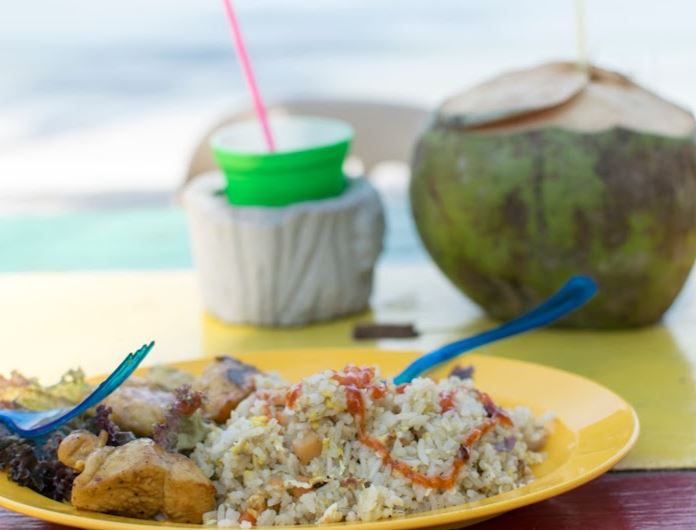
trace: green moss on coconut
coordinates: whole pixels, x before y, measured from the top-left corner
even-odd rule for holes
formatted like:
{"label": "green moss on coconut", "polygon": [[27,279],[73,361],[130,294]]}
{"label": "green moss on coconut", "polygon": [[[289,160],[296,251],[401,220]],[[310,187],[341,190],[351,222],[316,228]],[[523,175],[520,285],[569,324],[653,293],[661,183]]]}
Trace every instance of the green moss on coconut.
{"label": "green moss on coconut", "polygon": [[[693,118],[688,114],[612,74],[597,69],[584,86],[600,85],[600,89],[640,91],[648,103],[668,109],[658,114],[673,122],[671,134],[627,127],[653,117],[636,116],[596,126],[606,116],[591,117],[594,106],[609,115],[604,100],[598,102],[575,92],[566,104],[544,111],[535,107],[530,118],[518,109],[511,118],[499,110],[490,124],[478,115],[475,128],[463,125],[462,110],[452,110],[452,99],[444,105],[430,129],[422,135],[415,152],[412,169],[411,200],[416,224],[427,249],[448,278],[496,319],[511,319],[540,302],[576,273],[589,274],[600,284],[600,294],[589,306],[564,321],[564,325],[613,328],[643,325],[658,321],[680,290],[696,257],[696,153]],[[586,123],[573,117],[577,105],[584,105]]]}

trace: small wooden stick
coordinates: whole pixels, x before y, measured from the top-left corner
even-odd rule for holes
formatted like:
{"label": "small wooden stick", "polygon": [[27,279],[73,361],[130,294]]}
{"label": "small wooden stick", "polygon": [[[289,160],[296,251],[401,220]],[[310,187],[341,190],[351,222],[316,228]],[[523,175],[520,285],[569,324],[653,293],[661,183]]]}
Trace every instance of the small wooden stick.
{"label": "small wooden stick", "polygon": [[588,72],[589,68],[586,45],[587,41],[586,30],[586,17],[585,0],[575,0],[575,26],[577,58],[577,65],[580,70],[584,72]]}
{"label": "small wooden stick", "polygon": [[387,338],[414,338],[419,336],[418,332],[415,328],[413,324],[391,324],[369,323],[357,323],[353,329],[353,338],[356,340],[363,340]]}

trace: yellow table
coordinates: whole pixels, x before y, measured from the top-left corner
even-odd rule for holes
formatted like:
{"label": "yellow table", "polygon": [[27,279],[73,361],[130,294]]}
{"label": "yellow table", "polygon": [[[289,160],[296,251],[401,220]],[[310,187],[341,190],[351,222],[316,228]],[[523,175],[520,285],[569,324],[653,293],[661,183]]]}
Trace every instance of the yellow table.
{"label": "yellow table", "polygon": [[[372,313],[301,329],[274,330],[226,325],[202,313],[193,274],[190,270],[175,271],[79,273],[25,273],[0,275],[0,372],[5,373],[14,368],[50,381],[72,366],[82,366],[89,374],[110,371],[123,354],[154,338],[158,345],[147,362],[160,362],[220,354],[301,346],[353,346],[352,326],[357,321],[414,322],[423,333],[418,339],[386,340],[370,343],[388,349],[425,350],[489,326],[478,310],[449,285],[433,265],[427,264],[382,266],[378,270]],[[610,387],[637,407],[643,431],[636,447],[620,465],[622,469],[696,468],[696,298],[683,296],[662,325],[635,331],[617,332],[542,331],[499,343],[479,350],[486,353],[544,363],[585,375]],[[694,292],[694,281],[690,281],[687,292]]]}

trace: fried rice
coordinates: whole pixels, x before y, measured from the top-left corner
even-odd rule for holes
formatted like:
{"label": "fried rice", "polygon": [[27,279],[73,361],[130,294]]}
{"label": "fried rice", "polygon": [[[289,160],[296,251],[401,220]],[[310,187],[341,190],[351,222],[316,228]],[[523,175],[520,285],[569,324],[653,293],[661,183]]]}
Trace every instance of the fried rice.
{"label": "fried rice", "polygon": [[395,386],[382,381],[377,369],[349,367],[340,372],[327,371],[308,377],[296,386],[271,375],[255,376],[256,391],[240,403],[224,427],[216,427],[191,455],[195,462],[215,484],[220,498],[217,510],[204,515],[204,523],[224,527],[308,524],[348,521],[374,521],[461,504],[512,490],[533,480],[531,466],[543,461],[542,447],[548,433],[548,418],[535,419],[528,408],[501,409],[469,379],[451,377],[438,381],[419,377],[407,385]]}

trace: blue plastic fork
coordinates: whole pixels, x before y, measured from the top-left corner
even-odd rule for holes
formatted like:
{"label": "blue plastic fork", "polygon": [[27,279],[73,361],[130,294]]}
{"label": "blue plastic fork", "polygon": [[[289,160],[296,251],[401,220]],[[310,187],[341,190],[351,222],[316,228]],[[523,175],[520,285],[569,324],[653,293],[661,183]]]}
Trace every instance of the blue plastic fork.
{"label": "blue plastic fork", "polygon": [[33,411],[0,409],[0,422],[7,426],[10,431],[24,438],[39,438],[55,430],[100,402],[118,388],[134,371],[152,349],[154,345],[154,341],[127,355],[123,362],[91,393],[82,401],[72,408],[63,408],[40,411]]}
{"label": "blue plastic fork", "polygon": [[586,304],[597,293],[597,286],[592,278],[585,276],[573,276],[563,287],[544,302],[527,313],[495,328],[467,338],[448,344],[420,357],[413,362],[394,378],[394,384],[403,384],[456,357],[486,344],[548,325],[566,316]]}

